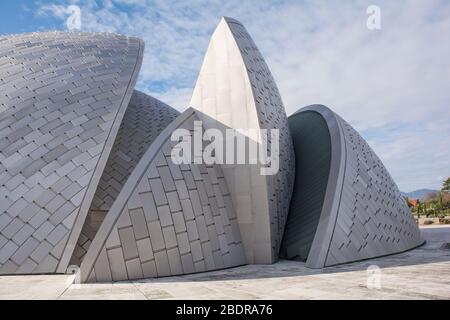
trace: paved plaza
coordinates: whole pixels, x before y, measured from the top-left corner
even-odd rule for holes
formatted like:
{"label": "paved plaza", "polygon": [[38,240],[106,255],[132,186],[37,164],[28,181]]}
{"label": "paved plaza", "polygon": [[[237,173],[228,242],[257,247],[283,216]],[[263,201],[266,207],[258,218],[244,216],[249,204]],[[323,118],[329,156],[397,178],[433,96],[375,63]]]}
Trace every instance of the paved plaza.
{"label": "paved plaza", "polygon": [[211,272],[149,280],[118,282],[111,284],[73,284],[74,275],[0,276],[0,299],[450,299],[450,226],[432,226],[421,228],[426,244],[413,250],[399,254],[320,270],[307,269],[302,262],[282,260],[272,265],[251,265]]}

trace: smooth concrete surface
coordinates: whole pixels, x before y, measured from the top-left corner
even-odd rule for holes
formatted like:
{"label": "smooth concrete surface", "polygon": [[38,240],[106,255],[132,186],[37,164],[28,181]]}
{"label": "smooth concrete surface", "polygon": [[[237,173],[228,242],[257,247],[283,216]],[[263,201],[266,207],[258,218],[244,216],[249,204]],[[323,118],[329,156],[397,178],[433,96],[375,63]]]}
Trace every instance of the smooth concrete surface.
{"label": "smooth concrete surface", "polygon": [[[283,260],[273,265],[251,265],[224,270],[204,273],[139,281],[118,282],[111,284],[70,284],[74,276],[56,275],[4,276],[0,277],[0,299],[450,299],[450,244],[450,226],[433,226],[420,228],[427,243],[419,248],[395,255],[317,270],[309,269],[301,262]],[[380,271],[379,276],[379,287],[374,279],[366,269],[370,266],[378,266]]]}
{"label": "smooth concrete surface", "polygon": [[[285,109],[274,79],[258,48],[243,25],[234,19],[223,17],[212,36],[189,105],[198,111],[197,113],[205,128],[219,130],[227,136],[226,129],[235,129],[249,147],[271,150],[270,158],[272,159],[278,155],[273,153],[278,147],[279,157],[279,171],[272,175],[261,174],[264,166],[252,156],[242,165],[228,163],[222,167],[225,179],[228,185],[239,226],[248,264],[271,264],[277,260],[288,212],[294,181],[295,164],[294,159],[294,152]],[[261,129],[279,130],[279,146],[272,144],[272,134],[265,137]],[[227,140],[226,154],[228,159],[230,154],[237,155],[241,150],[229,148]],[[266,147],[262,146],[265,139]]]}

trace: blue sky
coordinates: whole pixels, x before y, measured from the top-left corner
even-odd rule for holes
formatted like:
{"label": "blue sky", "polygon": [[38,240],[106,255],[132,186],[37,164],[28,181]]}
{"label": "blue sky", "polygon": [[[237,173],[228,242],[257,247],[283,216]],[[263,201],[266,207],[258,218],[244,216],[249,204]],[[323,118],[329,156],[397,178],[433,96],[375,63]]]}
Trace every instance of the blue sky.
{"label": "blue sky", "polygon": [[[351,1],[327,0],[302,1],[296,0],[266,1],[246,0],[210,1],[122,0],[53,0],[46,1],[2,0],[0,6],[0,34],[6,34],[46,30],[66,30],[67,9],[73,3],[81,8],[81,30],[114,32],[141,37],[146,43],[144,59],[137,88],[148,93],[181,110],[187,107],[210,36],[221,16],[226,15],[238,19],[245,25],[263,54],[278,84],[288,115],[301,107],[315,103],[326,104],[360,131],[388,168],[402,191],[409,191],[420,188],[440,188],[443,179],[450,176],[450,43],[450,1],[443,0]],[[377,4],[381,10],[381,30],[369,30],[366,26],[367,15],[366,10],[369,4]]]}

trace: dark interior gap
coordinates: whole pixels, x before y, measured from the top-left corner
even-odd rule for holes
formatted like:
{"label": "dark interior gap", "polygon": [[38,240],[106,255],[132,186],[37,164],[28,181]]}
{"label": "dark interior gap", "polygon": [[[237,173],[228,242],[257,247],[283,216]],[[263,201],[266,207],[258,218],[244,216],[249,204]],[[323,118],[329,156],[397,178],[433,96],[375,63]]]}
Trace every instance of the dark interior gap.
{"label": "dark interior gap", "polygon": [[295,260],[306,261],[313,241],[320,218],[327,186],[330,168],[331,158],[331,141],[328,126],[324,118],[318,113],[314,111],[305,111],[293,115],[288,118],[288,123],[293,141],[296,167],[294,188],[285,230],[280,251],[280,258]]}

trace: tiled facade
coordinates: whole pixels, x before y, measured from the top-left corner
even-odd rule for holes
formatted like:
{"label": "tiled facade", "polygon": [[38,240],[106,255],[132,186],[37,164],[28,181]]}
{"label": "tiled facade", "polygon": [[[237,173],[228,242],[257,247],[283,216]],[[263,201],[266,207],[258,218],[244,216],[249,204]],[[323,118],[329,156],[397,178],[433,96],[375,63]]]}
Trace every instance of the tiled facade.
{"label": "tiled facade", "polygon": [[87,217],[73,254],[71,261],[71,265],[80,265],[81,262],[95,236],[104,218],[114,202],[131,173],[149,146],[165,127],[179,115],[179,112],[169,106],[154,98],[135,90],[132,96],[120,127],[109,158],[96,191]]}
{"label": "tiled facade", "polygon": [[120,123],[131,95],[142,58],[143,43],[139,39],[105,34],[57,33],[48,32],[4,37],[0,37],[0,102],[3,106],[0,117],[0,273],[44,273],[65,271],[113,143]]}
{"label": "tiled facade", "polygon": [[[225,177],[228,182],[238,217],[238,222],[241,229],[248,263],[273,263],[277,259],[288,211],[294,180],[295,169],[292,142],[288,128],[286,113],[277,87],[269,69],[258,49],[243,25],[232,18],[223,18],[212,36],[194,91],[190,106],[197,110],[207,128],[260,129],[279,129],[279,159],[280,167],[277,175],[260,175],[260,165],[228,165],[224,170]],[[267,149],[271,147],[270,136],[267,142]],[[250,136],[246,140],[257,140]]]}
{"label": "tiled facade", "polygon": [[229,191],[220,166],[216,165],[209,166],[198,164],[173,165],[170,157],[173,143],[169,140],[173,130],[179,128],[193,130],[193,121],[198,119],[193,110],[189,109],[161,133],[144,156],[123,189],[124,191],[109,212],[108,218],[102,226],[87,255],[81,266],[81,281],[101,281],[122,280],[174,275],[206,271],[241,265],[246,263],[241,237]]}
{"label": "tiled facade", "polygon": [[[319,268],[401,252],[411,249],[423,244],[423,239],[415,221],[398,188],[382,163],[370,147],[356,131],[345,121],[328,108],[321,105],[313,105],[299,110],[289,118],[292,126],[304,116],[312,112],[320,116],[326,124],[325,128],[331,142],[328,180],[323,185],[326,189],[325,196],[314,205],[320,204],[319,215],[312,226],[311,217],[305,214],[311,207],[304,206],[300,203],[291,208],[290,216],[287,222],[299,225],[310,225],[310,229],[314,230],[314,235],[311,239],[306,253],[302,248],[305,244],[306,233],[298,234],[297,228],[287,228],[284,244],[285,258],[294,258],[300,254],[308,267]],[[293,197],[307,199],[317,193],[308,194],[308,188],[320,189],[317,184],[311,183],[303,189],[295,187]],[[306,148],[298,152],[310,152]],[[308,138],[313,140],[317,138],[312,136]]]}
{"label": "tiled facade", "polygon": [[[0,274],[64,273],[71,264],[79,268],[79,280],[83,282],[105,282],[175,275],[207,271],[247,264],[269,264],[276,261],[281,251],[288,258],[297,258],[297,243],[309,253],[305,259],[308,267],[323,267],[407,250],[422,243],[420,234],[395,184],[378,158],[355,130],[325,106],[313,106],[306,109],[319,113],[327,123],[331,159],[329,168],[320,179],[325,194],[318,210],[295,202],[298,196],[294,183],[314,190],[307,180],[297,179],[295,157],[293,141],[299,141],[291,133],[278,89],[266,63],[243,25],[234,19],[223,18],[213,35],[202,66],[189,108],[181,114],[162,102],[134,89],[142,60],[143,42],[137,38],[107,34],[44,32],[0,37]],[[274,175],[262,175],[260,164],[225,165],[192,162],[175,165],[171,157],[174,145],[170,135],[178,128],[192,134],[195,120],[202,120],[202,129],[279,129],[279,171]],[[246,136],[246,139],[261,142],[261,137]],[[268,139],[267,149],[275,143]],[[315,218],[303,222],[303,217]]]}

